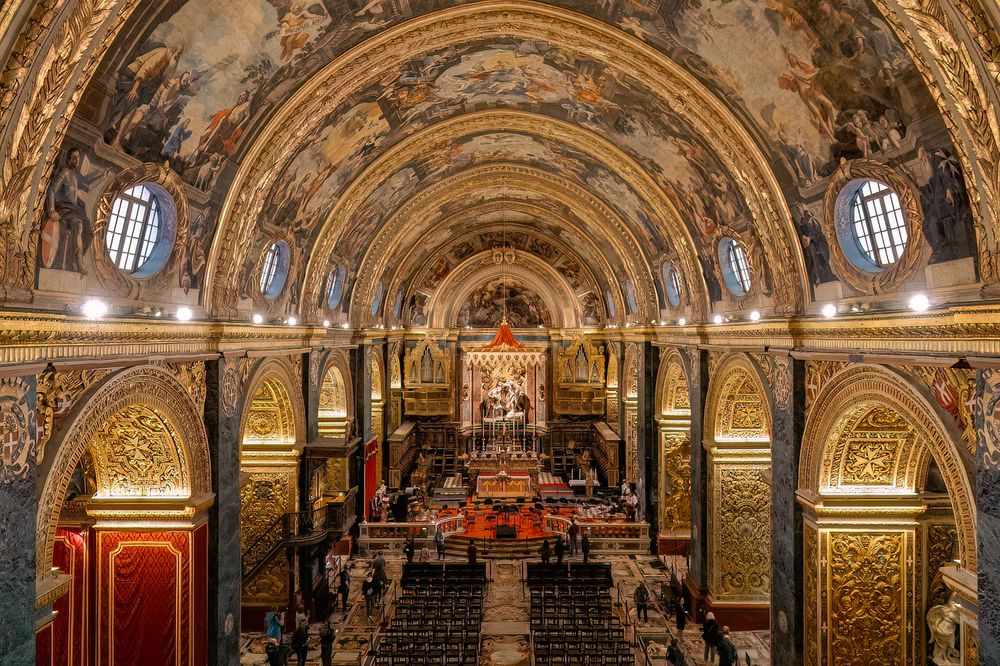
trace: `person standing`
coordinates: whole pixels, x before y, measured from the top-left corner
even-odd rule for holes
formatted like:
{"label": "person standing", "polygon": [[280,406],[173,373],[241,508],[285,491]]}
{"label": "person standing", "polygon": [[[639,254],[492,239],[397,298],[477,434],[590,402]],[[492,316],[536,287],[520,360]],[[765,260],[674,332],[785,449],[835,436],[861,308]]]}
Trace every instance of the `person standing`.
{"label": "person standing", "polygon": [[467,551],[468,564],[473,565],[477,564],[477,550],[475,544],[470,542]]}
{"label": "person standing", "polygon": [[722,627],[722,635],[717,648],[719,659],[719,666],[737,666],[739,657],[737,648],[731,639],[730,631],[728,626]]}
{"label": "person standing", "polygon": [[649,592],[644,581],[641,581],[634,592],[634,600],[636,608],[636,620],[643,619],[643,621],[648,623],[648,618]]}
{"label": "person standing", "polygon": [[684,658],[679,647],[677,638],[672,638],[666,656],[668,663],[677,666],[683,666],[684,662]]}
{"label": "person standing", "polygon": [[709,612],[706,617],[706,620],[702,628],[702,635],[704,642],[704,661],[707,663],[714,663],[718,645],[721,639],[721,636],[718,624],[713,613]]}
{"label": "person standing", "polygon": [[378,551],[373,561],[374,573],[374,578],[376,582],[380,584],[385,582],[387,578],[385,571],[386,567],[386,561],[382,552],[383,551]]}
{"label": "person standing", "polygon": [[429,547],[425,545],[420,551],[418,561],[424,563],[429,563],[432,559],[432,555],[431,551]]}
{"label": "person standing", "polygon": [[444,559],[445,555],[445,535],[442,529],[438,528],[438,529],[435,535],[435,544],[437,552],[437,556],[439,560]]}
{"label": "person standing", "polygon": [[415,548],[414,542],[412,537],[407,537],[403,550],[407,563],[412,563],[414,558]]}
{"label": "person standing", "polygon": [[321,662],[322,666],[331,666],[332,662],[332,657],[334,637],[334,633],[328,620],[321,627],[319,633],[321,656]]}
{"label": "person standing", "polygon": [[307,624],[303,622],[299,624],[292,636],[291,641],[291,648],[297,658],[297,666],[305,666],[308,649],[308,635]]}
{"label": "person standing", "polygon": [[365,601],[367,618],[370,622],[372,620],[377,598],[377,587],[372,573],[368,573],[365,580],[362,584],[361,592]]}
{"label": "person standing", "polygon": [[686,625],[686,610],[683,604],[679,601],[675,604],[676,614],[676,625],[678,632],[678,637],[682,636]]}
{"label": "person standing", "polygon": [[304,624],[308,627],[309,618],[309,614],[301,604],[296,609],[295,619],[296,627],[302,626]]}
{"label": "person standing", "polygon": [[282,643],[282,626],[281,617],[276,607],[274,610],[268,612],[265,617],[266,629],[267,636],[278,644]]}
{"label": "person standing", "polygon": [[574,518],[568,530],[569,546],[571,556],[575,556],[577,549],[577,542],[580,530],[575,518]]}
{"label": "person standing", "polygon": [[540,554],[541,560],[544,565],[548,565],[550,563],[552,551],[548,539],[545,539],[542,545],[540,550]]}
{"label": "person standing", "polygon": [[555,548],[555,553],[557,560],[557,564],[562,564],[565,552],[565,541],[562,536],[558,536],[556,541]]}
{"label": "person standing", "polygon": [[342,612],[346,615],[348,608],[348,599],[350,590],[349,583],[349,575],[345,568],[339,575],[338,592],[340,596]]}
{"label": "person standing", "polygon": [[584,531],[582,538],[581,545],[581,549],[583,557],[583,562],[586,563],[589,561],[589,555],[591,546],[590,541],[588,536]]}
{"label": "person standing", "polygon": [[268,666],[282,666],[283,662],[282,657],[282,649],[279,644],[273,641],[273,638],[267,645],[265,649],[266,657]]}

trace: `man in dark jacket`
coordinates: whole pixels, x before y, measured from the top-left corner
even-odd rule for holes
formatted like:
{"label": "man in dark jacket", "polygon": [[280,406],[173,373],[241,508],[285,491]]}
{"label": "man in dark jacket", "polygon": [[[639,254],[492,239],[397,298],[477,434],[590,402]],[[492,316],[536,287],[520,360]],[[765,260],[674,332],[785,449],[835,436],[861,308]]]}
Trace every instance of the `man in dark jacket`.
{"label": "man in dark jacket", "polygon": [[719,656],[719,666],[736,666],[738,663],[738,652],[736,647],[731,640],[730,631],[728,626],[722,627],[722,636],[717,648]]}
{"label": "man in dark jacket", "polygon": [[675,666],[682,666],[684,663],[684,658],[679,647],[677,638],[672,638],[666,656],[667,662]]}
{"label": "man in dark jacket", "polygon": [[320,646],[321,652],[321,662],[322,666],[331,666],[332,662],[332,651],[335,636],[330,624],[327,620],[321,627],[319,631]]}
{"label": "man in dark jacket", "polygon": [[721,639],[721,635],[718,624],[713,613],[709,612],[706,617],[706,620],[702,628],[702,634],[705,646],[704,651],[704,661],[707,663],[714,663],[718,645]]}
{"label": "man in dark jacket", "polygon": [[560,536],[556,539],[555,549],[555,553],[557,560],[557,564],[562,564],[565,552],[565,540]]}
{"label": "man in dark jacket", "polygon": [[298,666],[305,666],[308,649],[308,635],[307,626],[304,622],[300,624],[293,634],[291,640],[291,647],[297,658],[297,662]]}
{"label": "man in dark jacket", "polygon": [[550,545],[548,539],[545,539],[541,547],[540,552],[540,557],[543,564],[548,565],[551,559],[552,550]]}
{"label": "man in dark jacket", "polygon": [[474,544],[470,542],[467,551],[468,564],[473,565],[477,564],[477,550]]}
{"label": "man in dark jacket", "polygon": [[412,563],[413,561],[415,550],[415,546],[412,537],[407,537],[403,550],[405,556],[408,563]]}
{"label": "man in dark jacket", "polygon": [[644,582],[640,582],[634,592],[634,601],[636,609],[636,621],[642,618],[644,622],[649,622],[648,618],[649,592]]}
{"label": "man in dark jacket", "polygon": [[582,537],[581,544],[581,549],[583,557],[583,562],[586,563],[589,561],[589,556],[591,545],[588,535],[584,532]]}
{"label": "man in dark jacket", "polygon": [[346,569],[339,574],[338,591],[341,601],[342,612],[346,614],[348,610],[348,599],[350,590],[349,583],[349,575]]}
{"label": "man in dark jacket", "polygon": [[568,530],[568,536],[570,553],[571,557],[576,555],[577,543],[579,532],[579,527],[574,518]]}
{"label": "man in dark jacket", "polygon": [[362,584],[361,590],[366,606],[366,610],[368,621],[372,620],[377,598],[377,586],[373,578],[373,576],[370,572]]}
{"label": "man in dark jacket", "polygon": [[675,605],[676,621],[676,625],[678,632],[678,636],[682,636],[686,625],[686,610],[682,603],[679,600]]}

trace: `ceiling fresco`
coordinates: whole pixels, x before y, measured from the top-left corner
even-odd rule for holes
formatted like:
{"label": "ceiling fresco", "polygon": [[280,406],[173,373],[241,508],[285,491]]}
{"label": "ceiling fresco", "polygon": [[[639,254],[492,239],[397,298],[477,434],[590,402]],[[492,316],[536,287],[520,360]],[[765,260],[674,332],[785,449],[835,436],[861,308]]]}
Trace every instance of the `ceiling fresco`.
{"label": "ceiling fresco", "polygon": [[[297,310],[310,256],[322,231],[350,189],[378,160],[414,138],[459,117],[490,109],[536,114],[572,124],[613,145],[650,177],[657,190],[640,193],[608,161],[550,137],[497,127],[450,138],[419,157],[401,161],[352,214],[335,229],[331,260],[347,267],[346,308],[356,270],[380,230],[413,196],[472,167],[501,163],[529,166],[573,180],[616,211],[634,234],[652,274],[665,255],[690,252],[662,214],[674,210],[686,226],[710,302],[724,299],[715,245],[722,234],[735,234],[752,245],[767,243],[747,192],[760,184],[732,167],[731,156],[716,154],[713,144],[645,82],[629,76],[604,53],[566,44],[510,37],[485,39],[471,31],[467,39],[446,47],[429,43],[423,54],[390,67],[378,83],[347,87],[344,102],[324,111],[316,132],[288,149],[262,199],[254,230],[234,282],[241,298],[255,300],[254,272],[265,246],[285,237],[293,247],[292,270],[281,308]],[[783,192],[811,285],[834,281],[829,240],[818,220],[824,182],[844,159],[869,158],[908,169],[920,191],[931,264],[974,255],[971,206],[959,164],[930,94],[888,26],[867,0],[564,0],[545,3],[587,15],[652,46],[700,82],[738,119],[768,162]],[[203,285],[218,217],[241,161],[284,103],[315,76],[348,61],[352,48],[410,20],[444,8],[477,4],[439,0],[189,0],[158,11],[149,8],[120,38],[103,63],[75,120],[54,176],[67,173],[71,147],[83,148],[76,161],[82,187],[77,215],[86,227],[92,223],[100,178],[138,160],[166,165],[191,191],[193,223],[180,283],[186,293]],[[92,260],[61,254],[51,246],[41,246],[39,267],[87,274]],[[775,281],[771,266],[762,265],[766,294]],[[605,256],[609,266],[622,267],[622,259]],[[97,133],[100,145],[89,148],[86,139]],[[622,278],[620,292],[637,291]],[[461,210],[470,201],[443,203]]]}

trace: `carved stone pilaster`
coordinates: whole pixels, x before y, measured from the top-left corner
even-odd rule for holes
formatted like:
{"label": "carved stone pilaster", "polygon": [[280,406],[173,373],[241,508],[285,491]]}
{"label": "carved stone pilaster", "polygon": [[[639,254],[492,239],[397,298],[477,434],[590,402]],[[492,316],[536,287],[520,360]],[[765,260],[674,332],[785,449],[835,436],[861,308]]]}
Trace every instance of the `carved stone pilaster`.
{"label": "carved stone pilaster", "polygon": [[977,467],[976,490],[978,565],[978,591],[979,615],[978,648],[982,655],[996,654],[1000,646],[1000,369],[982,369],[977,372],[977,401],[976,418],[977,452],[976,459]]}

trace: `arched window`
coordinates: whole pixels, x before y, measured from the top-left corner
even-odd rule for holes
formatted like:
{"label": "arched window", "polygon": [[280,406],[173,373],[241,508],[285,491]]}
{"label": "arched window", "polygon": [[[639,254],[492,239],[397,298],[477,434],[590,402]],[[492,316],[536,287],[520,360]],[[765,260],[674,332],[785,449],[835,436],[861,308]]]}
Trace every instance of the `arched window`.
{"label": "arched window", "polygon": [[283,241],[278,241],[271,244],[266,252],[263,260],[259,282],[259,286],[262,293],[267,299],[274,299],[282,292],[288,272],[290,250],[288,245]]}
{"label": "arched window", "polygon": [[375,293],[371,306],[370,312],[373,317],[377,316],[382,304],[383,292],[383,282],[378,282]]}
{"label": "arched window", "polygon": [[130,187],[119,195],[113,203],[105,235],[105,244],[112,263],[120,270],[139,277],[151,275],[163,267],[170,252],[172,241],[164,231],[164,222],[161,218],[161,205],[158,194],[149,187],[141,184]]}
{"label": "arched window", "polygon": [[672,307],[677,307],[680,305],[680,296],[681,292],[680,277],[675,265],[668,261],[663,263],[661,270],[664,282],[667,298]]}
{"label": "arched window", "polygon": [[908,239],[908,231],[900,200],[896,192],[884,183],[874,180],[865,180],[858,187],[851,201],[851,228],[858,248],[867,260],[878,269],[884,269],[896,263],[901,257],[907,245]]}
{"label": "arched window", "polygon": [[726,237],[720,241],[718,248],[720,266],[722,274],[728,289],[733,295],[740,297],[749,292],[752,284],[749,262],[745,249],[741,243],[734,238]]}
{"label": "arched window", "polygon": [[330,309],[336,309],[340,304],[343,296],[346,272],[344,266],[340,265],[332,270],[330,276],[330,284],[328,293],[327,304]]}

